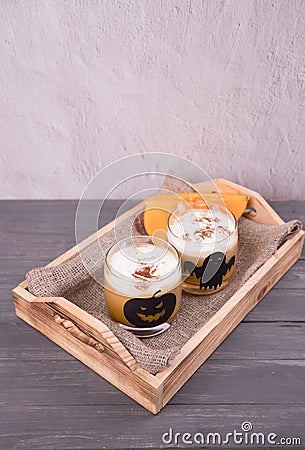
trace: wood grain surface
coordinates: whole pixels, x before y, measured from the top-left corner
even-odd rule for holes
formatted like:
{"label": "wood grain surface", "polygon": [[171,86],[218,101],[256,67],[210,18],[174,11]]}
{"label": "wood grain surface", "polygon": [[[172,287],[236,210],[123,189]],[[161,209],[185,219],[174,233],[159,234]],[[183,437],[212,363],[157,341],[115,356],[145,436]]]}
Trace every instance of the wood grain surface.
{"label": "wood grain surface", "polygon": [[[301,437],[305,446],[304,418],[305,414],[305,265],[304,250],[301,260],[287,273],[206,362],[157,416],[153,416],[108,383],[15,316],[11,291],[32,267],[44,265],[74,244],[74,219],[77,201],[1,201],[0,206],[0,282],[0,449],[47,449],[154,448],[167,447],[162,442],[162,434],[172,428],[176,432],[213,432],[226,433],[241,428],[241,424],[248,419],[256,432],[274,432],[283,437]],[[271,204],[283,219],[299,218],[305,222],[305,202],[271,202]],[[110,201],[103,213],[102,225],[112,219],[120,201]],[[186,446],[180,441],[171,448]]]}

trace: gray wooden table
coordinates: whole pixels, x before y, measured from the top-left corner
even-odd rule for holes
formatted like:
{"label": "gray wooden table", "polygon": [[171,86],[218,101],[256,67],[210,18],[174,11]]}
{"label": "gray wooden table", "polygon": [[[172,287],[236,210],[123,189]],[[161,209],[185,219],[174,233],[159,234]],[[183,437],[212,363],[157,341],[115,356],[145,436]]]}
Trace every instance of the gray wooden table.
{"label": "gray wooden table", "polygon": [[[1,201],[0,206],[1,219],[0,228],[1,302],[0,319],[0,449],[48,449],[157,448],[168,446],[162,443],[162,435],[172,428],[173,433],[191,433],[191,439],[198,433],[220,433],[223,440],[228,432],[241,431],[241,424],[247,421],[252,424],[252,433],[277,433],[277,439],[300,437],[305,448],[305,268],[304,251],[302,258],[247,317],[156,417],[152,415],[15,316],[10,290],[24,278],[26,272],[35,266],[44,265],[74,244],[74,217],[77,203],[73,201]],[[305,222],[305,202],[273,202],[273,206],[284,219],[299,218]],[[103,218],[104,224],[113,218],[119,204],[114,200],[108,204]],[[172,439],[170,447],[198,447],[199,445],[184,445],[178,435],[176,442]],[[232,440],[226,447],[245,448],[245,444],[236,445]]]}

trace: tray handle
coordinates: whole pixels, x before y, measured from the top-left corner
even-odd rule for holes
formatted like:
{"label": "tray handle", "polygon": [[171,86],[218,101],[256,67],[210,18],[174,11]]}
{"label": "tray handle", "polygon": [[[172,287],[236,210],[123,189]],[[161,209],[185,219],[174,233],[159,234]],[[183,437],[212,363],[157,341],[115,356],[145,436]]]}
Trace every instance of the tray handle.
{"label": "tray handle", "polygon": [[[104,323],[86,312],[73,303],[63,297],[36,297],[20,285],[15,288],[12,291],[14,299],[18,299],[32,303],[42,303],[49,304],[55,314],[57,314],[61,319],[66,320],[76,327],[82,335],[75,336],[76,338],[80,336],[80,340],[90,338],[99,343],[104,347],[104,351],[111,351],[120,360],[133,371],[140,367],[139,363],[133,357],[122,343]],[[68,325],[72,331],[72,327],[69,323]],[[76,325],[73,323],[75,318]]]}
{"label": "tray handle", "polygon": [[60,315],[56,314],[54,314],[54,319],[57,324],[61,325],[71,334],[82,342],[94,348],[100,352],[104,352],[105,350],[104,346],[99,342],[93,338],[89,336],[82,331],[72,322],[71,321],[61,317]]}

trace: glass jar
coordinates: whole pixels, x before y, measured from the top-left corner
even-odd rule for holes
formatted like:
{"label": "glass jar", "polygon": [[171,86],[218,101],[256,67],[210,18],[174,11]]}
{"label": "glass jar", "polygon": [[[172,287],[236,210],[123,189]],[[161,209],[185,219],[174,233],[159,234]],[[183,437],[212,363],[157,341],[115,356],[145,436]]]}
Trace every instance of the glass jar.
{"label": "glass jar", "polygon": [[229,282],[235,269],[237,259],[238,243],[238,235],[237,224],[234,216],[228,209],[223,206],[212,204],[206,207],[193,207],[180,204],[176,210],[169,216],[167,234],[168,240],[178,251],[181,257],[182,273],[183,281],[182,288],[187,292],[195,294],[209,294],[214,293],[224,288]]}
{"label": "glass jar", "polygon": [[123,240],[112,246],[106,256],[104,268],[104,292],[107,307],[111,318],[122,326],[140,337],[146,337],[156,335],[168,329],[179,308],[181,299],[181,267],[179,255],[175,248],[168,242],[159,238],[144,236],[135,236]]}

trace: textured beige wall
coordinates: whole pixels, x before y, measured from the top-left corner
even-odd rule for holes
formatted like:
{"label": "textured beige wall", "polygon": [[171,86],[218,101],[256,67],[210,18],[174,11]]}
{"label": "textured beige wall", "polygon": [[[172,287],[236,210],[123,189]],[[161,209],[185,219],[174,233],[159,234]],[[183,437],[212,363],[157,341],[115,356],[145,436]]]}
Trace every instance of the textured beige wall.
{"label": "textured beige wall", "polygon": [[206,1],[192,0],[104,0],[73,1],[57,0],[28,0],[21,2],[2,0],[0,12],[0,36],[1,54],[0,77],[0,173],[2,198],[77,198],[93,175],[106,164],[122,156],[146,151],[171,152],[188,157],[198,163],[212,176],[223,176],[257,189],[270,198],[305,198],[304,155],[305,113],[304,67],[305,31],[305,2],[301,0],[212,0]]}

